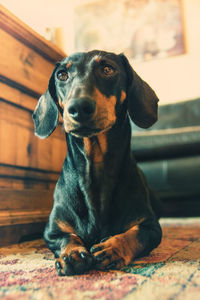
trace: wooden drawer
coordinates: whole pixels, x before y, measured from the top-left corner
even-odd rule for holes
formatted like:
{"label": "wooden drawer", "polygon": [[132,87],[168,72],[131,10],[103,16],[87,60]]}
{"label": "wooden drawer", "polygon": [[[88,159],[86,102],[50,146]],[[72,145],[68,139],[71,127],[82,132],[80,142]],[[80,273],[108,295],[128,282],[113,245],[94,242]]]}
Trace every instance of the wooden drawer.
{"label": "wooden drawer", "polygon": [[21,85],[25,86],[28,90],[35,91],[38,95],[43,93],[47,87],[47,78],[49,78],[52,71],[52,63],[48,61],[32,49],[22,43],[6,32],[0,29],[0,41],[6,41],[6,48],[4,43],[0,43],[1,67],[1,75]]}
{"label": "wooden drawer", "polygon": [[48,42],[40,36],[0,5],[0,119],[0,245],[4,245],[24,239],[24,235],[37,234],[41,232],[48,217],[49,212],[51,208],[53,199],[53,191],[61,169],[67,151],[66,147],[65,136],[61,123],[49,138],[41,140],[34,135],[34,127],[32,117],[32,113],[37,103],[38,99],[45,91],[48,85],[48,80],[56,62],[67,56],[55,46]]}
{"label": "wooden drawer", "polygon": [[32,111],[29,111],[14,105],[10,102],[5,101],[1,101],[0,110],[0,139],[1,143],[0,150],[0,164],[4,164],[27,167],[60,172],[66,152],[66,148],[65,135],[60,124],[57,129],[52,135],[52,136],[44,140],[41,140],[34,135],[34,132],[32,116]]}

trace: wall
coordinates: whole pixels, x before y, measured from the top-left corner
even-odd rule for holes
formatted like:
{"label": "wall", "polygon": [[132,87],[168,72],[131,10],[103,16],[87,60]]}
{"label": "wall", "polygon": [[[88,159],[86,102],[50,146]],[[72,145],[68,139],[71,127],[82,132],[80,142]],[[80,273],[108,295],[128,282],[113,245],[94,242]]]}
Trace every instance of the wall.
{"label": "wall", "polygon": [[184,21],[186,44],[186,54],[165,59],[141,63],[135,66],[135,68],[138,72],[156,91],[160,98],[160,103],[162,104],[197,98],[200,97],[200,17],[199,19],[200,11],[200,0],[183,0],[183,9]]}
{"label": "wall", "polygon": [[[197,98],[200,97],[200,17],[200,0],[183,0],[183,11],[185,32],[186,46],[187,49],[186,54],[174,57],[135,64],[134,68],[140,75],[144,79],[155,89],[160,99],[160,104],[168,103]],[[90,0],[76,0],[72,1],[68,0],[37,0],[33,1],[21,0],[16,1],[8,0],[1,0],[2,4],[12,11],[29,25],[41,34],[44,34],[45,27],[57,27],[63,36],[59,43],[69,55],[73,50],[73,6],[79,3],[87,2]]]}

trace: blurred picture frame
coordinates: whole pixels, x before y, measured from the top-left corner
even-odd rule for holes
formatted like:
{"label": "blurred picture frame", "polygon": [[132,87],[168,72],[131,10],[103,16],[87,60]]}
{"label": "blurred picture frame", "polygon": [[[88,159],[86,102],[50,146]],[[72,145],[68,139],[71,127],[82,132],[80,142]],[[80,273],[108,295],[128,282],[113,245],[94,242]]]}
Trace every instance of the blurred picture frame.
{"label": "blurred picture frame", "polygon": [[135,61],[148,61],[153,59],[164,58],[172,56],[184,54],[186,52],[185,41],[185,36],[183,20],[183,5],[182,0],[102,0],[95,0],[75,7],[74,12],[74,47],[75,51],[87,51],[95,49],[102,49],[108,51],[112,51],[116,53],[123,53]]}

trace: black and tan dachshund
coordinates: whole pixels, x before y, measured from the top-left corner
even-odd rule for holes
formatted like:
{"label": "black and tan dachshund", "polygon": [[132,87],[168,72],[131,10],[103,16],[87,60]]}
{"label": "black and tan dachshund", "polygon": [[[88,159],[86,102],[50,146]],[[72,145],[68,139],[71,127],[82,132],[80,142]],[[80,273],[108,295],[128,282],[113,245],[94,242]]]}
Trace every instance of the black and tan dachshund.
{"label": "black and tan dachshund", "polygon": [[127,265],[136,257],[148,254],[154,248],[158,246],[161,240],[162,232],[156,215],[153,210],[155,198],[148,186],[142,173],[138,168],[131,152],[130,143],[131,136],[130,117],[137,126],[147,128],[157,121],[157,110],[158,98],[149,85],[141,79],[131,67],[126,57],[122,54],[118,55],[103,51],[94,50],[86,53],[76,53],[64,59],[56,65],[49,82],[48,88],[45,94],[41,96],[33,114],[36,135],[41,138],[46,138],[52,133],[58,123],[60,110],[66,134],[68,152],[63,167],[61,174],[56,186],[54,196],[54,202],[44,234],[45,241],[56,257],[56,268],[59,275],[69,275],[80,274],[91,269],[97,269],[104,270],[121,268]]}

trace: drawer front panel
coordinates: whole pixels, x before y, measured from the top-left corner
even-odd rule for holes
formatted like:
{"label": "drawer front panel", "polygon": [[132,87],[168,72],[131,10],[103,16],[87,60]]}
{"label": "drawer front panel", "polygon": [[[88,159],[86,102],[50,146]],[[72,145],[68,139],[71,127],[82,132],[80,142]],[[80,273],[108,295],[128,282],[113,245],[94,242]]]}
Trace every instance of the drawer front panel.
{"label": "drawer front panel", "polygon": [[41,140],[34,135],[34,127],[31,112],[22,109],[4,101],[0,101],[0,164],[6,164],[25,167],[29,167],[33,168],[59,172],[61,170],[64,159],[66,155],[66,145],[65,136],[60,124],[50,137],[44,140]]}
{"label": "drawer front panel", "polygon": [[[1,64],[0,75],[1,75],[31,90],[38,94],[42,94],[46,90],[48,85],[48,81],[54,67],[55,65],[46,60],[36,52],[20,42],[6,32],[0,29],[0,58]],[[4,46],[6,42],[6,47]]]}

